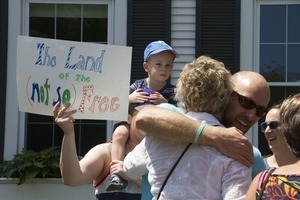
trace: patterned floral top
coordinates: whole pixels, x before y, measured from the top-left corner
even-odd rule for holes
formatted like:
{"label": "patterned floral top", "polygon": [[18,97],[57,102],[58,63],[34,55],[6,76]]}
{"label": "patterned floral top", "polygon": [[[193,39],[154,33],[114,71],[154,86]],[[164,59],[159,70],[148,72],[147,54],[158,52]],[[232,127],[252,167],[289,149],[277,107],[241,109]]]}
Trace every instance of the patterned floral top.
{"label": "patterned floral top", "polygon": [[276,168],[272,168],[264,171],[260,177],[258,182],[258,186],[256,190],[256,199],[267,200],[273,199],[284,200],[293,200],[300,199],[300,174],[283,175],[279,174],[272,174],[272,173],[275,169]]}

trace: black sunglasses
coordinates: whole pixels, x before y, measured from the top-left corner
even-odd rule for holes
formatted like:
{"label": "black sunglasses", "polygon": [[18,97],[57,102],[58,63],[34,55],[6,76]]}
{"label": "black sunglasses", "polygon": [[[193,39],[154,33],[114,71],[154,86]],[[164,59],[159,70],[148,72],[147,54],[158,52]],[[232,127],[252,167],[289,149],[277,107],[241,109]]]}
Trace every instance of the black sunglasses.
{"label": "black sunglasses", "polygon": [[257,117],[261,117],[265,115],[266,113],[266,108],[264,106],[260,106],[256,105],[256,103],[251,99],[242,95],[241,95],[235,91],[233,91],[233,95],[234,94],[238,96],[238,101],[241,106],[248,110],[255,108],[256,108],[256,113]]}
{"label": "black sunglasses", "polygon": [[280,126],[281,122],[279,121],[275,121],[275,120],[273,121],[268,122],[270,123],[267,122],[263,122],[260,124],[260,128],[262,132],[265,132],[268,126],[271,130],[275,130],[276,129]]}

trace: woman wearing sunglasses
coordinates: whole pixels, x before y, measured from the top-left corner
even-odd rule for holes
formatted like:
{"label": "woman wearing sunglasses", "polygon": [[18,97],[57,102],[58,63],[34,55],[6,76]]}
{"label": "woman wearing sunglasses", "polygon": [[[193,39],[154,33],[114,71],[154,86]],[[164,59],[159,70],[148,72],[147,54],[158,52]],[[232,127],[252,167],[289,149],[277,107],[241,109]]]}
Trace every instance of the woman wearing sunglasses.
{"label": "woman wearing sunglasses", "polygon": [[262,173],[258,174],[252,182],[250,187],[247,193],[245,200],[262,199],[262,200],[269,199],[300,199],[300,132],[300,93],[289,97],[284,100],[280,109],[279,114],[281,122],[280,125],[290,149],[296,158],[295,162],[267,170],[263,171]]}
{"label": "woman wearing sunglasses", "polygon": [[281,104],[277,104],[273,106],[272,106],[268,112],[266,116],[265,121],[260,124],[260,129],[263,134],[264,132],[264,135],[268,143],[269,147],[273,154],[271,156],[264,158],[265,163],[267,168],[271,168],[273,167],[277,168],[283,165],[294,163],[296,159],[295,155],[291,152],[289,147],[285,139],[284,133],[282,128],[281,125],[280,117],[279,113]]}

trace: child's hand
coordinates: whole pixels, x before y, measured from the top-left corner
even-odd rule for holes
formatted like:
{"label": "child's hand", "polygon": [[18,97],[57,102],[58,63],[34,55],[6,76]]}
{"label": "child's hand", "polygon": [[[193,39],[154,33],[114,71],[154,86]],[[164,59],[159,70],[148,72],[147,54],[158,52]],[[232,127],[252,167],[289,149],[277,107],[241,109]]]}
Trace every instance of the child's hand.
{"label": "child's hand", "polygon": [[154,104],[155,105],[162,104],[160,103],[165,103],[169,102],[163,97],[164,96],[159,93],[159,92],[155,92],[151,94],[150,97],[150,103]]}
{"label": "child's hand", "polygon": [[132,93],[129,95],[129,102],[132,103],[143,103],[149,101],[149,97],[147,92],[143,92],[143,89],[137,88],[139,89],[137,89]]}
{"label": "child's hand", "polygon": [[74,132],[74,127],[73,123],[75,120],[72,116],[75,112],[76,114],[76,110],[67,111],[70,106],[70,104],[68,104],[60,109],[59,108],[61,104],[59,102],[54,106],[53,111],[54,119],[57,125],[63,130],[64,134],[71,133],[69,132]]}

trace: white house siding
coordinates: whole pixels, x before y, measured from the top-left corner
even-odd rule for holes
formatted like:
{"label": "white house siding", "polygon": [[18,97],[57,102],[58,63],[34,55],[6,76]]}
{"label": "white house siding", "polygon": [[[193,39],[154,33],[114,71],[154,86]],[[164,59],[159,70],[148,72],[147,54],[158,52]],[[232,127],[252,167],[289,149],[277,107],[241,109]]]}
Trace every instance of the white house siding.
{"label": "white house siding", "polygon": [[[16,37],[20,34],[24,34],[24,30],[22,30],[22,21],[24,10],[26,8],[23,8],[25,0],[15,0],[13,1],[9,1],[9,26],[8,31],[7,82],[6,109],[5,136],[4,159],[10,159],[13,155],[21,150],[24,144],[24,131],[25,117],[24,113],[18,112],[15,75],[15,70],[16,62],[15,58],[16,52]],[[171,83],[176,84],[182,68],[185,64],[191,61],[195,58],[195,52],[196,10],[196,0],[172,0],[171,27],[171,45],[179,53],[180,57],[175,60]],[[255,0],[241,0],[241,66],[243,70],[256,70],[253,68],[254,58],[253,52],[254,36],[254,32],[253,28],[254,20]],[[126,23],[127,1],[123,0],[115,0],[115,12],[117,13],[115,22],[120,22],[123,26],[118,26],[114,24],[115,29],[112,43],[117,44],[126,44],[126,38],[124,34],[126,31]],[[250,139],[254,144],[257,144],[257,138],[252,136],[256,134],[247,134],[251,136]],[[257,127],[255,126],[255,130],[251,130],[248,132],[257,132]],[[93,2],[96,0],[89,0],[89,2]],[[72,2],[77,1],[81,1],[79,0],[72,0]],[[59,2],[58,0],[54,2]]]}
{"label": "white house siding", "polygon": [[12,159],[13,155],[20,151],[24,144],[24,126],[24,122],[25,118],[23,114],[18,111],[17,93],[16,78],[16,56],[17,36],[22,34],[21,30],[22,8],[22,0],[15,0],[13,1],[8,1],[8,34],[7,65],[7,80],[6,99],[5,126],[4,149],[4,160]]}
{"label": "white house siding", "polygon": [[[254,37],[254,23],[256,23],[254,17],[254,6],[256,2],[257,1],[241,0],[241,35],[240,42],[241,40],[240,49],[240,70],[244,70],[257,71],[258,69],[254,67],[258,65],[255,64],[254,47],[255,42]],[[258,147],[258,134],[256,133],[259,133],[258,126],[254,125],[246,134],[247,138],[251,141],[254,146]]]}
{"label": "white house siding", "polygon": [[187,63],[192,61],[195,57],[195,33],[196,27],[195,29],[196,23],[196,0],[172,0],[171,26],[171,46],[179,53],[179,58],[176,58],[173,69],[172,74],[171,82],[175,85],[180,74],[182,67]]}
{"label": "white house siding", "polygon": [[[179,53],[179,57],[175,60],[171,81],[174,84],[176,84],[182,68],[185,64],[195,59],[195,48],[196,40],[195,42],[196,22],[196,0],[172,0],[171,27],[171,46]],[[253,53],[254,43],[254,26],[253,28],[254,20],[254,6],[256,2],[255,0],[251,1],[247,0],[241,0],[241,43],[240,62],[241,70],[249,70],[254,71],[258,70],[254,66],[254,57]],[[249,139],[254,145],[258,146],[258,138],[256,133],[258,132],[258,126],[253,126],[246,135]]]}

